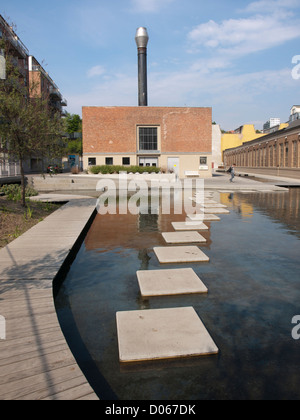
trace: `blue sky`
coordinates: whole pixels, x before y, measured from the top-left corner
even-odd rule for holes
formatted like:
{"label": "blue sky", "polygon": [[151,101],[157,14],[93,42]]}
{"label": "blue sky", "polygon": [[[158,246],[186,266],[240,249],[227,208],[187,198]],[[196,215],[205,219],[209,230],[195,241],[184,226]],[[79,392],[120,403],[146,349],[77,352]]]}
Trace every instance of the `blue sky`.
{"label": "blue sky", "polygon": [[243,124],[253,123],[258,130],[271,117],[280,117],[283,123],[288,120],[291,106],[300,104],[300,72],[293,70],[297,77],[292,77],[293,57],[300,56],[300,0],[266,0],[250,1],[238,0],[92,0],[54,0],[47,2],[32,0],[10,0],[0,6],[0,14],[16,25],[16,32],[32,54],[37,58],[59,87],[68,104],[67,112],[81,114],[81,106],[137,106],[137,53],[134,39],[137,26],[146,26],[150,37],[148,48],[148,88],[149,106],[208,106],[213,108],[213,119],[225,130],[234,129]]}

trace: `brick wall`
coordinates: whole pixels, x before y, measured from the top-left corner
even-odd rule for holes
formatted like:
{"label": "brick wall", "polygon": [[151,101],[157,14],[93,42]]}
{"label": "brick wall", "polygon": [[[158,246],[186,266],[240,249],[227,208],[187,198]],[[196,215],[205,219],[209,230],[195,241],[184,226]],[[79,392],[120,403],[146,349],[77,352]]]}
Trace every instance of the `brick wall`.
{"label": "brick wall", "polygon": [[211,127],[212,119],[212,112],[211,108],[184,108],[162,107],[83,107],[83,154],[87,153],[91,154],[98,153],[136,153],[137,149],[137,140],[136,129],[137,125],[156,125],[161,127],[161,153],[211,153],[212,149],[212,131]]}

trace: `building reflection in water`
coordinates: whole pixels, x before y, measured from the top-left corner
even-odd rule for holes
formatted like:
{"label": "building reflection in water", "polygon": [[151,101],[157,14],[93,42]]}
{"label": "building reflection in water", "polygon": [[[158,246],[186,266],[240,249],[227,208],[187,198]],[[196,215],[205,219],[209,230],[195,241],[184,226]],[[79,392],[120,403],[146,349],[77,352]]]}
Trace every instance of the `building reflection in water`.
{"label": "building reflection in water", "polygon": [[[155,246],[164,246],[165,244],[160,232],[170,232],[175,231],[171,222],[181,222],[186,220],[186,214],[183,207],[179,210],[177,205],[178,201],[182,207],[183,199],[175,192],[171,196],[170,209],[170,213],[166,214],[161,210],[166,210],[165,203],[161,197],[156,197],[151,202],[150,198],[147,208],[144,203],[139,209],[139,214],[113,214],[97,215],[85,239],[85,246],[87,251],[97,250],[103,252],[119,248],[135,249],[139,251],[139,255],[143,255]],[[210,236],[210,231],[202,233],[207,240],[207,246],[211,245]],[[142,264],[145,265],[145,256]]]}
{"label": "building reflection in water", "polygon": [[243,218],[253,217],[254,211],[258,210],[263,214],[269,217],[273,220],[284,224],[289,229],[290,233],[300,236],[299,230],[300,230],[300,188],[292,188],[287,192],[272,192],[268,193],[264,192],[262,193],[256,192],[244,194],[239,193],[231,194],[221,194],[221,202],[241,214]]}

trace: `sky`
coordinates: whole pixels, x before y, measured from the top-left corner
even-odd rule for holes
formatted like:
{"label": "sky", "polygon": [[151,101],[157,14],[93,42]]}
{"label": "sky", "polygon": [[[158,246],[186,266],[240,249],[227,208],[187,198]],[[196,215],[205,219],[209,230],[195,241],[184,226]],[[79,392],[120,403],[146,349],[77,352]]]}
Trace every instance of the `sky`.
{"label": "sky", "polygon": [[148,46],[148,106],[212,107],[213,120],[225,130],[232,130],[244,124],[254,124],[256,129],[261,129],[266,121],[275,116],[285,123],[289,118],[291,106],[300,104],[300,0],[209,0],[53,0],[49,2],[33,0],[10,0],[0,4],[0,14],[16,26],[15,30],[21,40],[51,76],[68,102],[67,112],[82,115],[82,106],[138,106],[137,61],[137,51],[134,37],[138,27],[143,26],[147,28],[150,38]]}

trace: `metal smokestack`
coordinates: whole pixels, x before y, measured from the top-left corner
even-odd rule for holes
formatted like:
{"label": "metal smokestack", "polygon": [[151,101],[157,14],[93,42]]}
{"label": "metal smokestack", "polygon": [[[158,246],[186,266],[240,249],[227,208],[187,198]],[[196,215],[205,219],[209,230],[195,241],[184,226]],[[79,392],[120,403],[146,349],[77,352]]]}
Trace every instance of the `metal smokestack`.
{"label": "metal smokestack", "polygon": [[148,106],[147,80],[147,46],[149,39],[148,33],[146,28],[141,27],[137,29],[135,39],[138,50],[138,74],[139,106]]}

